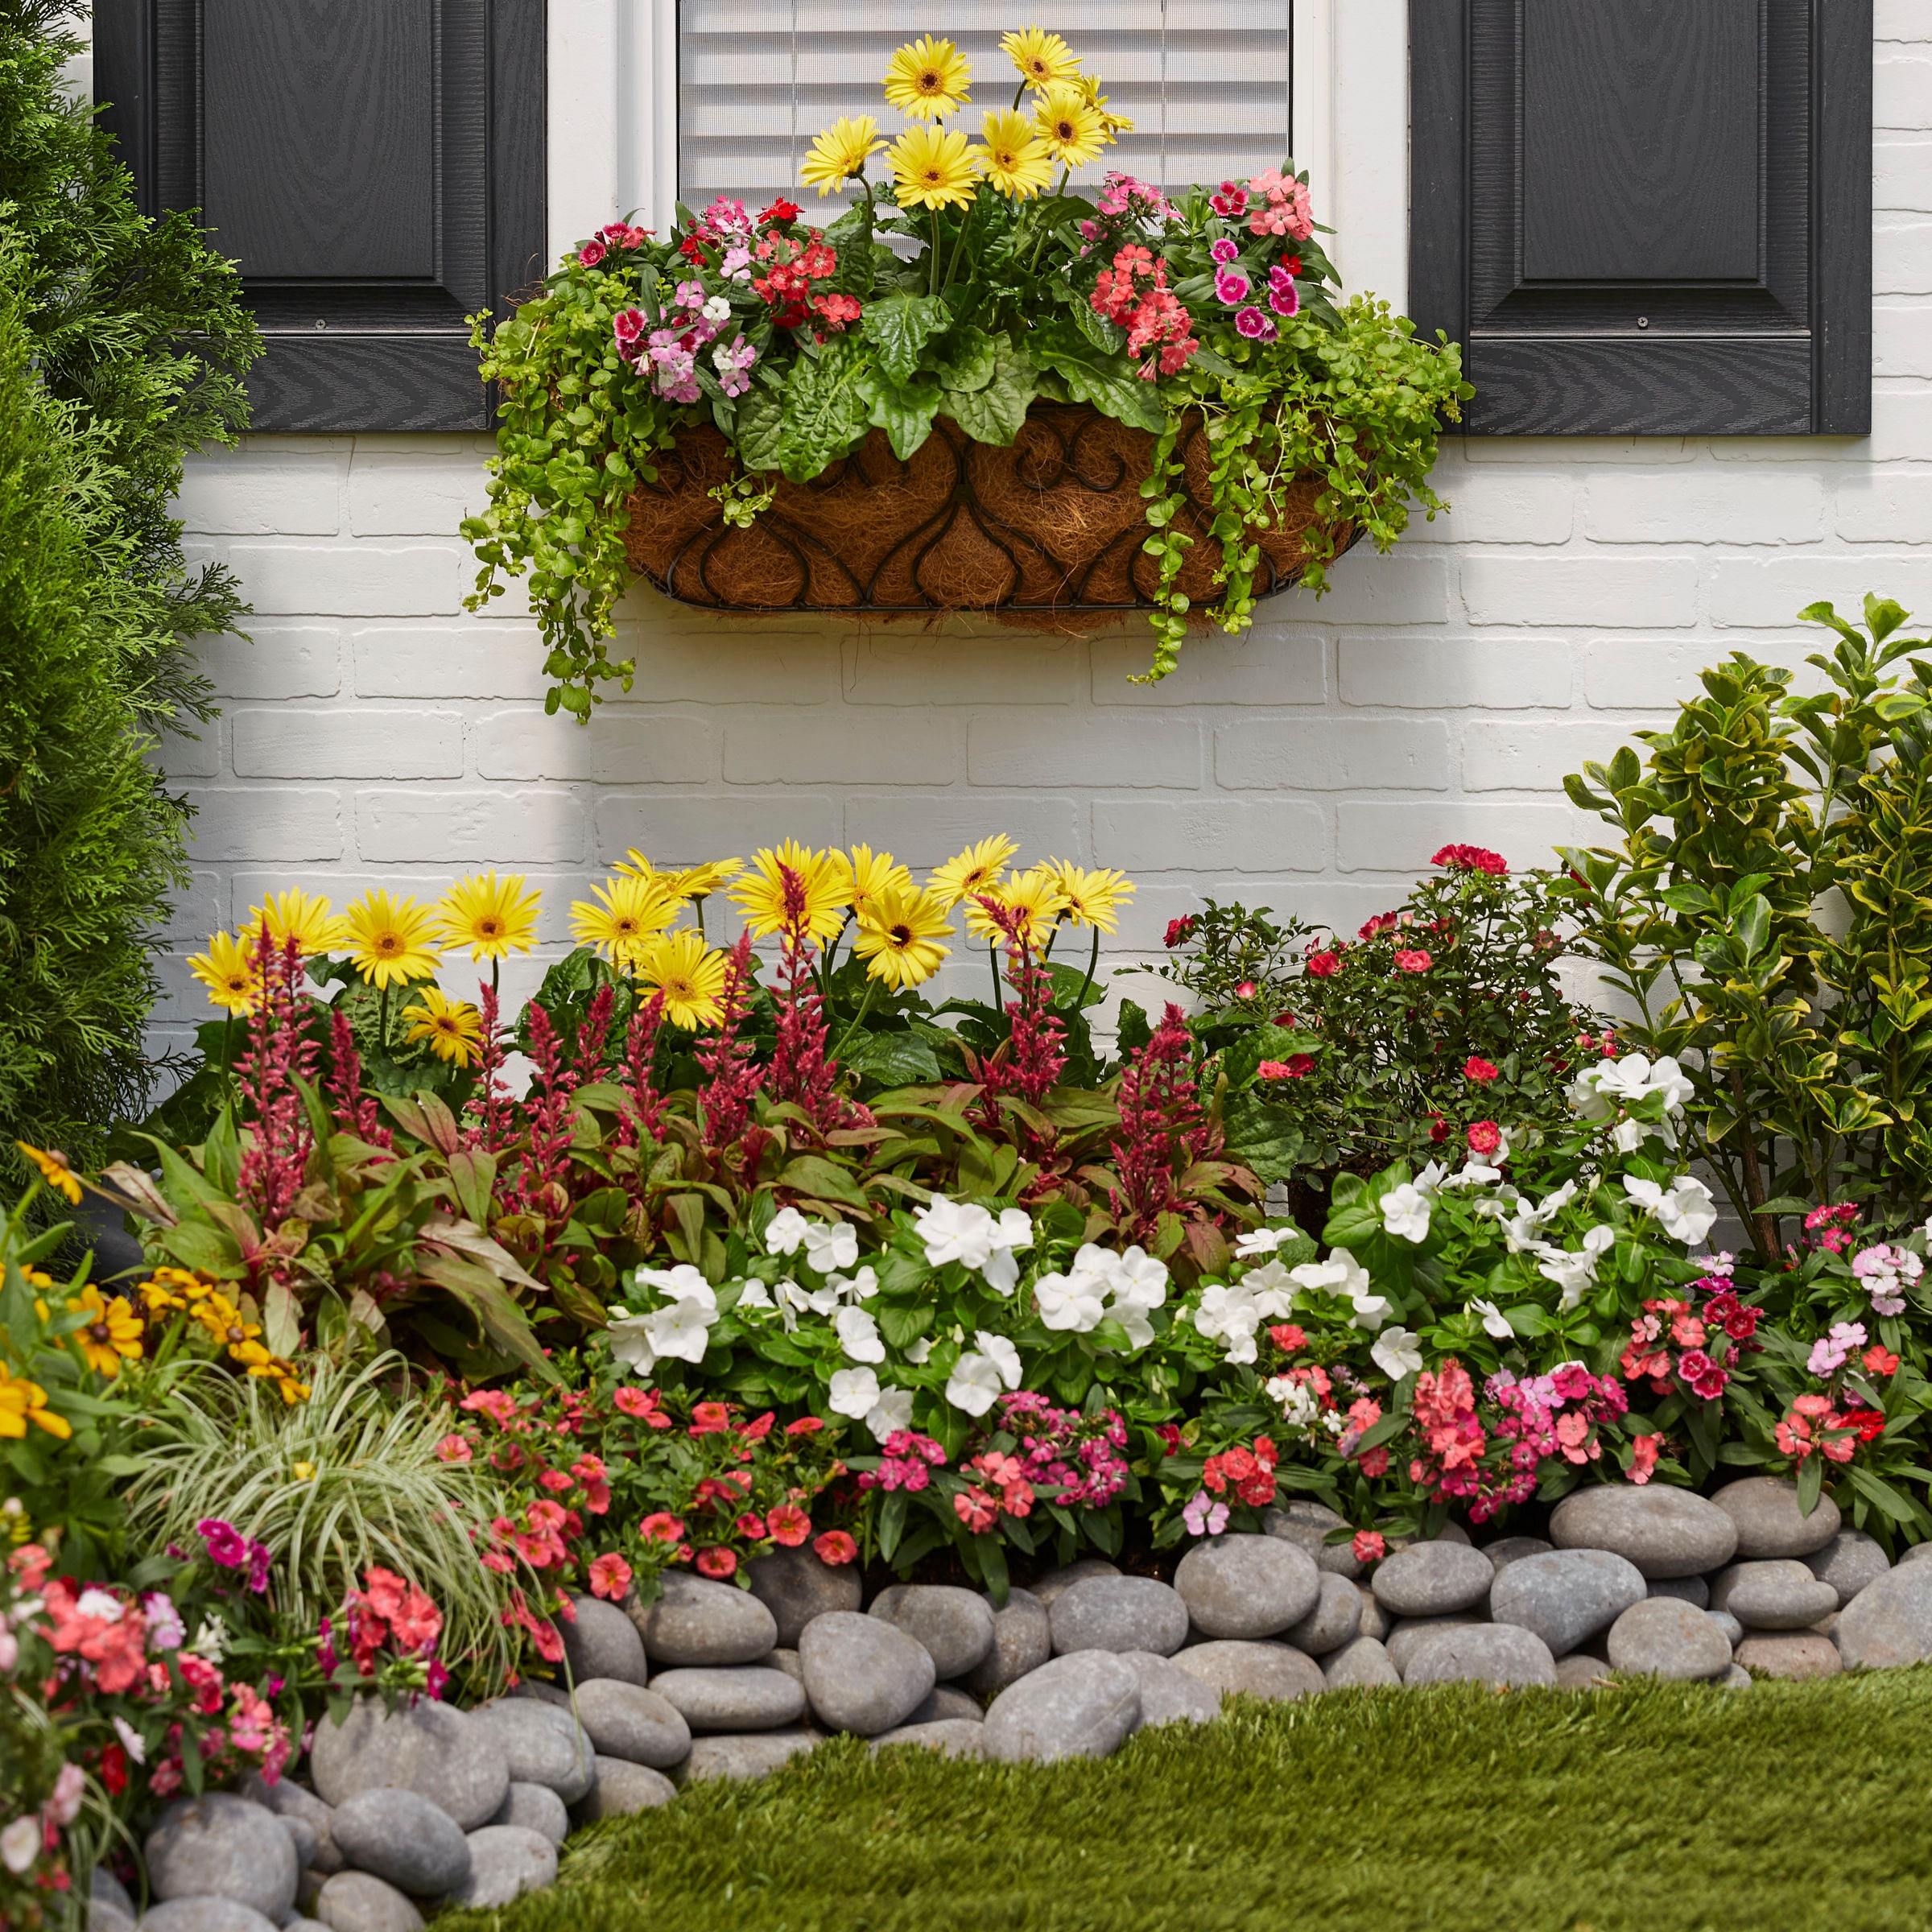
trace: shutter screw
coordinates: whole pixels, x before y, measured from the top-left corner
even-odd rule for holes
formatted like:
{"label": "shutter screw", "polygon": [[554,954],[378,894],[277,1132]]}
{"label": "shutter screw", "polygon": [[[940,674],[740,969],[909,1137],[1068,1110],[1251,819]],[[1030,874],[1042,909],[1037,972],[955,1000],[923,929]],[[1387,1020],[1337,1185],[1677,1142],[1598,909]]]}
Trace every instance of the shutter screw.
{"label": "shutter screw", "polygon": [[[1646,316],[1638,316],[1637,323],[1637,326],[1641,329],[1646,329],[1649,325],[1649,319]],[[318,323],[319,327],[323,325]]]}
{"label": "shutter screw", "polygon": [[[316,329],[320,330],[327,328],[327,320],[318,319],[314,325]],[[1640,326],[1645,325],[1640,323]]]}

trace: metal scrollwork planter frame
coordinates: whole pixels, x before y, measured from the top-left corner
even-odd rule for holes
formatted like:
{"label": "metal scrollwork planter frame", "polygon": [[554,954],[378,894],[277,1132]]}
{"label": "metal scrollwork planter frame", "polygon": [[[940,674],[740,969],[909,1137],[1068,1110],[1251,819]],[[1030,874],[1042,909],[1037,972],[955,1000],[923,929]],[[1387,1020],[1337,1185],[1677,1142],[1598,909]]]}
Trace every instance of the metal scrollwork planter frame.
{"label": "metal scrollwork planter frame", "polygon": [[[778,483],[771,504],[744,529],[728,524],[712,491],[737,473],[726,440],[708,424],[688,431],[658,459],[658,478],[633,494],[627,547],[632,567],[669,597],[688,605],[745,611],[819,611],[898,617],[975,610],[1046,630],[1083,630],[1154,605],[1159,561],[1143,550],[1149,532],[1141,486],[1150,473],[1154,438],[1082,405],[1035,404],[1011,448],[973,442],[945,417],[910,460],[901,462],[877,430],[852,453],[807,484]],[[1178,584],[1195,609],[1216,601],[1222,546],[1208,535],[1209,448],[1198,417],[1185,427],[1180,444],[1187,503],[1176,522],[1194,538]],[[1322,481],[1303,477],[1290,483],[1275,526],[1251,533],[1261,553],[1253,589],[1258,599],[1298,580]],[[1354,539],[1352,526],[1333,526],[1337,554]]]}

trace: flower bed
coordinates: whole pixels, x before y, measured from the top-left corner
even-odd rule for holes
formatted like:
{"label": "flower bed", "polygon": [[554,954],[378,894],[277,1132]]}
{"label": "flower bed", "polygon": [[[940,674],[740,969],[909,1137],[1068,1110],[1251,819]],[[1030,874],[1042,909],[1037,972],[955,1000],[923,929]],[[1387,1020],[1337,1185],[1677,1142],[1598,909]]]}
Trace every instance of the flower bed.
{"label": "flower bed", "polygon": [[614,605],[634,569],[679,599],[720,608],[1043,613],[1063,629],[1082,613],[1147,609],[1157,640],[1153,676],[1170,669],[1191,620],[1245,629],[1256,598],[1299,580],[1319,590],[1331,559],[1362,534],[1386,550],[1406,526],[1410,502],[1439,506],[1426,482],[1439,427],[1468,393],[1455,347],[1418,344],[1408,324],[1368,297],[1340,304],[1305,176],[1285,168],[1173,195],[1115,171],[1096,198],[1068,186],[1127,127],[1059,38],[1028,30],[1003,42],[1020,77],[1011,108],[985,114],[979,145],[943,124],[969,101],[970,68],[948,43],[926,40],[900,51],[886,96],[914,122],[889,146],[885,179],[867,174],[885,141],[871,115],[840,119],[817,137],[800,178],[821,196],[856,184],[860,200],[824,229],[783,198],[754,214],[728,196],[679,218],[668,238],[621,221],[581,243],[558,273],[477,347],[503,398],[489,510],[464,526],[484,564],[473,608],[502,592],[502,574],[525,574],[549,650],[553,704],[587,716],[599,680],[631,675],[606,654]]}
{"label": "flower bed", "polygon": [[[312,1799],[353,1802],[328,1753],[399,1724],[479,1744],[478,1786],[544,1785],[526,1818],[424,1785],[460,1838],[663,1801],[663,1773],[736,1775],[844,1730],[1020,1756],[1111,1748],[1138,1722],[1206,1712],[1222,1689],[1294,1695],[1352,1682],[1580,1681],[1607,1666],[1712,1681],[1932,1657],[1931,1535],[1926,1216],[1908,1046],[1880,1024],[1914,982],[1891,890],[1914,877],[1922,682],[1889,605],[1839,631],[1827,696],[1785,700],[1764,668],[1733,661],[1652,745],[1649,780],[1623,758],[1589,777],[1625,845],[1525,877],[1480,847],[1447,845],[1407,901],[1348,936],[1212,903],[1169,928],[1166,970],[1193,1006],[1121,1005],[1113,1042],[1095,1036],[1098,955],[1132,882],[982,840],[921,881],[886,854],[778,847],[674,873],[638,854],[569,914],[577,947],[515,1014],[497,1000],[500,962],[538,941],[538,895],[495,874],[457,882],[438,905],[279,893],[192,962],[216,1005],[200,1068],[118,1162],[90,1176],[29,1149],[41,1182],[5,1224],[0,1426],[13,1596],[3,1611],[11,1837],[4,1909],[23,1925],[159,1805],[278,1761],[319,1719]],[[1729,789],[1694,790],[1716,738],[1777,761],[1788,816],[1748,829],[1752,869],[1725,881]],[[146,1264],[99,1282],[53,1221],[91,1189],[126,1214]],[[1660,999],[1644,961],[1690,953],[1674,920],[1698,923],[1695,957],[1744,963],[1696,1006]],[[1638,1012],[1615,1025],[1564,997],[1558,967],[1596,956],[1625,974]],[[1834,1064],[1749,1051],[1765,1017],[1835,1032]],[[931,1000],[933,974],[962,945],[985,951],[989,997]],[[490,1840],[479,1897],[549,1868],[516,1837]],[[536,1708],[573,1679],[594,1757]],[[1802,913],[1843,881],[1856,910],[1830,934]],[[1747,1245],[1711,1250],[1724,1188]],[[345,1889],[402,1881],[365,1861]],[[745,930],[709,942],[726,902]]]}

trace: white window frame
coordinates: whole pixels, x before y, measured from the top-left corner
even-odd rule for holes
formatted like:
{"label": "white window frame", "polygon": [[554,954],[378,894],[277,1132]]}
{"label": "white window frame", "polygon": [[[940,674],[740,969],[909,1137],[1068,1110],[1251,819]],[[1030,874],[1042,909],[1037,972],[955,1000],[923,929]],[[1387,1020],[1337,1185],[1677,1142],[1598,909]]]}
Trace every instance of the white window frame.
{"label": "white window frame", "polygon": [[[677,156],[676,0],[549,0],[549,242],[553,262],[578,240],[633,210],[662,233],[672,225]],[[1406,304],[1407,246],[1407,0],[1292,0],[1295,53],[1292,97],[1296,165],[1310,170],[1318,218],[1340,231],[1331,252],[1349,291],[1373,290],[1399,309]]]}

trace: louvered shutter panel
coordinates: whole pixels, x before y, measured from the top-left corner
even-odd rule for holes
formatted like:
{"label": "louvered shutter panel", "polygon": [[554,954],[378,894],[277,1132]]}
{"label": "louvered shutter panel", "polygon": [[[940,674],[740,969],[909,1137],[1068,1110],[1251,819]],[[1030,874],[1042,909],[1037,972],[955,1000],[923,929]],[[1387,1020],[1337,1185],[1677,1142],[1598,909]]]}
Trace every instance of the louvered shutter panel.
{"label": "louvered shutter panel", "polygon": [[1422,328],[1461,341],[1476,397],[1465,420],[1472,434],[1857,434],[1870,429],[1872,0],[1411,0],[1411,309]]}
{"label": "louvered shutter panel", "polygon": [[250,378],[254,428],[283,431],[483,429],[491,424],[493,401],[477,379],[464,316],[534,283],[545,273],[543,0],[97,0],[96,84],[147,212],[198,208],[214,246],[237,260],[268,346]]}

